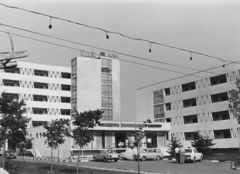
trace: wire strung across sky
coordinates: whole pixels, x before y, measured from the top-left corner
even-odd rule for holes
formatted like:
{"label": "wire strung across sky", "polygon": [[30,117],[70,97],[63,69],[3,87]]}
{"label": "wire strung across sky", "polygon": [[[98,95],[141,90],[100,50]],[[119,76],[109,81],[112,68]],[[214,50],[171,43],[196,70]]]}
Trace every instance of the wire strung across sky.
{"label": "wire strung across sky", "polygon": [[109,37],[108,33],[109,33],[121,36],[125,38],[127,38],[131,40],[147,42],[151,45],[150,46],[149,52],[153,51],[152,50],[152,45],[159,45],[165,47],[182,51],[187,52],[188,52],[191,54],[191,58],[192,58],[192,54],[195,54],[205,56],[209,58],[215,59],[219,60],[223,62],[223,65],[225,65],[225,62],[238,63],[235,61],[227,60],[219,57],[208,55],[208,54],[190,50],[182,48],[176,47],[177,46],[172,46],[162,43],[151,41],[146,39],[136,38],[129,36],[126,35],[118,32],[112,31],[107,30],[99,27],[96,27],[81,23],[72,21],[67,19],[64,19],[59,17],[53,16],[46,14],[30,10],[25,9],[23,8],[11,6],[1,3],[0,4],[0,5],[5,7],[8,8],[20,10],[38,15],[40,15],[45,16],[50,18],[50,23],[49,27],[50,29],[52,28],[51,19],[55,19],[67,22],[78,25],[93,29],[99,30],[105,32],[106,34],[107,39],[109,39]]}
{"label": "wire strung across sky", "polygon": [[[212,71],[200,70],[183,66],[173,64],[160,61],[153,60],[141,57],[128,54],[120,52],[110,50],[103,48],[98,47],[85,44],[73,41],[60,38],[52,36],[37,32],[13,26],[1,23],[0,24],[1,25],[2,25],[19,30],[35,34],[51,38],[67,42],[88,47],[102,50],[110,52],[117,54],[126,56],[146,61],[162,64],[170,66],[172,66],[185,69],[197,71],[197,73],[204,72],[212,74],[217,74],[218,76],[218,73],[210,72]],[[182,74],[188,74],[190,73],[185,73],[162,68],[146,65],[144,66],[147,66],[153,68],[161,69],[164,70],[172,72],[174,72]],[[143,65],[145,64],[136,63],[135,61],[136,64]],[[134,63],[134,62],[133,62],[129,61],[127,62]],[[17,34],[11,33],[15,35]],[[60,46],[59,44],[56,45]],[[200,77],[201,76],[196,76],[198,77]],[[78,49],[77,49],[77,50],[81,51]],[[45,40],[44,42],[46,42]],[[64,47],[66,47],[65,45]],[[122,58],[121,60],[123,60]],[[197,75],[193,75],[195,76]]]}
{"label": "wire strung across sky", "polygon": [[[148,85],[149,86],[151,86],[157,84],[182,78],[189,76],[194,76],[202,78],[206,78],[205,77],[194,75],[201,72],[205,72],[214,74],[218,75],[222,75],[221,74],[212,72],[208,72],[207,70],[210,70],[221,67],[222,66],[216,66],[208,69],[202,70],[195,70],[198,72],[190,73],[185,73],[177,71],[166,69],[158,67],[148,65],[139,63],[126,60],[118,58],[121,62],[122,61],[126,62],[140,65],[149,67],[163,70],[172,72],[181,74],[185,74],[186,75],[174,78],[160,82],[154,84]],[[50,42],[34,38],[21,35],[10,32],[8,32],[12,35],[18,36],[19,37],[26,38],[32,40],[34,40],[40,42],[49,44],[66,48],[74,50],[81,51],[81,49],[79,49],[63,45]],[[100,49],[102,49],[97,47],[86,45],[84,46],[86,46]],[[5,31],[0,30],[0,32],[4,33],[8,33]],[[225,65],[227,66],[234,63],[229,63]],[[139,88],[135,90],[141,89],[147,87],[147,86],[144,87],[140,88]],[[136,56],[128,56],[131,57],[138,57]],[[123,53],[118,53],[121,54],[126,55]],[[114,52],[110,50],[108,50],[111,52]],[[172,66],[174,66],[173,63]],[[234,75],[233,77],[235,78]],[[50,37],[52,37],[51,35]],[[66,39],[65,41],[67,41]],[[147,60],[149,60],[148,58]]]}

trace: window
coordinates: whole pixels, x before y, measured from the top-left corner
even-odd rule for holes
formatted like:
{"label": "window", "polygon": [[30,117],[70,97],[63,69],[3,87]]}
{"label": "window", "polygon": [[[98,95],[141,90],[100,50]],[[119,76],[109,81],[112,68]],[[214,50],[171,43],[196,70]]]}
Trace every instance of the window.
{"label": "window", "polygon": [[185,139],[186,141],[191,140],[196,140],[198,135],[198,132],[188,132],[184,133],[185,135]]}
{"label": "window", "polygon": [[108,74],[102,73],[101,78],[102,76],[102,84],[112,84],[112,74]]}
{"label": "window", "polygon": [[3,85],[5,86],[18,87],[19,87],[19,81],[9,80],[4,80],[3,78]]}
{"label": "window", "polygon": [[210,78],[211,86],[220,84],[228,82],[227,81],[226,74],[222,74],[224,75],[221,75],[213,77]]}
{"label": "window", "polygon": [[71,85],[72,89],[75,89],[77,86],[77,77],[75,77],[71,79]]}
{"label": "window", "polygon": [[33,128],[34,127],[41,126],[47,123],[46,121],[32,121]]}
{"label": "window", "polygon": [[72,101],[75,101],[77,98],[77,90],[76,89],[71,91],[71,95]]}
{"label": "window", "polygon": [[72,59],[71,63],[72,77],[76,76],[77,66],[77,59],[75,58],[73,59]]}
{"label": "window", "polygon": [[164,105],[162,104],[158,105],[155,105],[154,108],[154,118],[163,118],[164,116]]}
{"label": "window", "polygon": [[112,98],[110,97],[102,97],[102,107],[111,108],[112,108]]}
{"label": "window", "polygon": [[68,109],[61,109],[61,115],[70,115],[70,110]]}
{"label": "window", "polygon": [[[77,103],[76,102],[72,102],[71,107],[72,109],[71,110],[72,113],[75,113],[75,109],[77,109]],[[74,108],[75,108],[75,109]]]}
{"label": "window", "polygon": [[69,79],[71,79],[71,74],[70,73],[66,73],[62,72],[61,74],[62,78]]}
{"label": "window", "polygon": [[5,71],[3,72],[8,73],[13,73],[20,74],[20,72],[19,68],[10,68],[8,69],[8,68],[3,70]]}
{"label": "window", "polygon": [[222,93],[211,95],[212,104],[213,103],[225,101],[229,100],[228,99],[228,95],[226,91],[225,93]]}
{"label": "window", "polygon": [[32,108],[33,110],[33,114],[37,114],[42,115],[43,114],[47,114],[47,109],[41,108]]}
{"label": "window", "polygon": [[167,112],[169,110],[171,110],[171,103],[167,103],[165,104]]}
{"label": "window", "polygon": [[112,96],[112,86],[106,85],[102,85],[102,95],[107,96]]}
{"label": "window", "polygon": [[47,96],[35,95],[33,95],[33,99],[34,101],[38,101],[43,102],[44,100],[44,102],[48,101],[47,98]]}
{"label": "window", "polygon": [[48,84],[42,83],[34,82],[34,88],[43,89],[48,89]]}
{"label": "window", "polygon": [[70,91],[70,85],[61,85],[63,91]]}
{"label": "window", "polygon": [[171,118],[166,118],[166,122],[171,123]]}
{"label": "window", "polygon": [[103,109],[101,110],[105,112],[102,114],[102,120],[109,120],[109,121],[113,120],[113,111],[110,109]]}
{"label": "window", "polygon": [[61,103],[70,103],[70,97],[61,97]]}
{"label": "window", "polygon": [[170,95],[170,88],[165,88],[165,94],[166,96]]}
{"label": "window", "polygon": [[192,98],[192,99],[183,100],[183,106],[184,108],[189,107],[197,106],[196,105],[196,98]]}
{"label": "window", "polygon": [[182,87],[182,92],[183,92],[196,89],[195,82],[190,82],[192,83],[183,84]]}
{"label": "window", "polygon": [[215,139],[226,139],[231,138],[231,136],[230,129],[225,129],[221,130],[214,130],[214,133]]}
{"label": "window", "polygon": [[15,99],[19,99],[18,94],[10,93],[5,93],[5,97],[6,95],[7,97]]}
{"label": "window", "polygon": [[47,77],[48,75],[48,71],[36,70],[34,70],[34,75],[37,76],[43,76]]}
{"label": "window", "polygon": [[157,90],[159,91],[154,91],[153,95],[154,99],[154,104],[158,104],[163,103],[163,90]]}
{"label": "window", "polygon": [[188,115],[183,117],[184,121],[184,124],[187,124],[198,123],[198,120],[197,115]]}
{"label": "window", "polygon": [[112,60],[110,59],[106,59],[102,58],[101,60],[102,68],[102,72],[111,72],[112,66]]}
{"label": "window", "polygon": [[230,119],[229,112],[227,109],[226,111],[214,112],[212,114],[213,121],[217,121],[228,120]]}

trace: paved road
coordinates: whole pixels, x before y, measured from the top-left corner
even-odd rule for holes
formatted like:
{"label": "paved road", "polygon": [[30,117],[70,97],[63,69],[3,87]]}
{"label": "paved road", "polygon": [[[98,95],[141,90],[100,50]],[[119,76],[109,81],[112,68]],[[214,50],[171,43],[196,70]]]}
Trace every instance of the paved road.
{"label": "paved road", "polygon": [[[231,168],[231,164],[222,162],[217,163],[209,162],[211,161],[206,161],[194,163],[176,164],[175,162],[171,161],[146,161],[144,162],[140,162],[141,171],[155,172],[173,174],[239,174],[239,171],[232,170]],[[112,168],[121,169],[137,170],[137,162],[135,161],[119,161],[117,162],[83,162],[79,163],[81,167],[82,166],[97,167],[114,169]],[[76,163],[70,162],[60,162],[60,163],[65,165],[76,166]],[[49,161],[37,161],[46,163]],[[29,160],[32,161],[34,160]]]}

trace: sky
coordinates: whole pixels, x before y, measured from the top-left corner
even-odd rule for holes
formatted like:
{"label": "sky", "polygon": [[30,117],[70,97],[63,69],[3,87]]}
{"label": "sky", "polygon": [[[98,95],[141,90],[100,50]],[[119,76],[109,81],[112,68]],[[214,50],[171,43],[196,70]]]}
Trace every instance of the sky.
{"label": "sky", "polygon": [[[75,42],[121,53],[117,55],[121,60],[121,121],[135,121],[136,115],[136,89],[159,82],[170,79],[183,76],[183,73],[192,73],[196,71],[167,65],[164,63],[200,70],[222,65],[223,61],[196,54],[192,54],[193,60],[190,61],[191,51],[199,52],[220,58],[227,61],[235,61],[239,60],[240,48],[240,1],[236,0],[126,0],[19,0],[0,0],[1,4],[17,7],[64,19],[109,31],[116,32],[134,38],[142,39],[188,50],[184,51],[154,44],[151,45],[151,53],[149,53],[150,43],[142,41],[129,39],[109,32],[109,39],[106,39],[106,32],[99,30],[55,19],[51,19],[52,29],[48,28],[50,20],[49,16],[44,16],[6,7],[0,4],[0,24],[9,25],[12,27],[7,27],[10,32],[23,36],[58,44],[75,49],[66,48],[21,37],[12,35],[15,51],[27,50],[30,55],[26,58],[19,60],[29,62],[61,66],[70,66],[70,60],[79,55],[79,50],[83,50],[100,52],[102,50],[46,37],[12,28],[16,27]],[[0,32],[0,52],[11,52],[11,47],[9,39],[6,33]],[[4,27],[0,27],[0,31],[4,31]],[[135,63],[125,62],[130,61]]]}

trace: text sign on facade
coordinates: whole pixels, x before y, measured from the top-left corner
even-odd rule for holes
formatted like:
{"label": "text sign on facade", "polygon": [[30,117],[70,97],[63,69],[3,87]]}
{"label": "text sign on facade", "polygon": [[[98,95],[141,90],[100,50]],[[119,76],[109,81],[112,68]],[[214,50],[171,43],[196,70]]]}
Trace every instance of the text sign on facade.
{"label": "text sign on facade", "polygon": [[117,54],[108,53],[107,56],[104,52],[104,54],[100,53],[102,54],[98,54],[98,53],[93,51],[89,51],[81,50],[80,52],[80,56],[85,57],[94,58],[98,58],[96,59],[100,58],[100,56],[110,57],[111,58],[118,58]]}
{"label": "text sign on facade", "polygon": [[19,51],[17,52],[6,52],[0,53],[0,61],[9,60],[10,59],[14,59],[23,58],[28,56],[28,52],[26,51]]}
{"label": "text sign on facade", "polygon": [[121,124],[117,123],[101,123],[97,126],[102,127],[115,127],[130,128],[136,128],[141,127],[156,128],[160,128],[163,126],[160,124],[150,124],[146,125],[144,124],[140,124],[124,123],[119,123]]}

